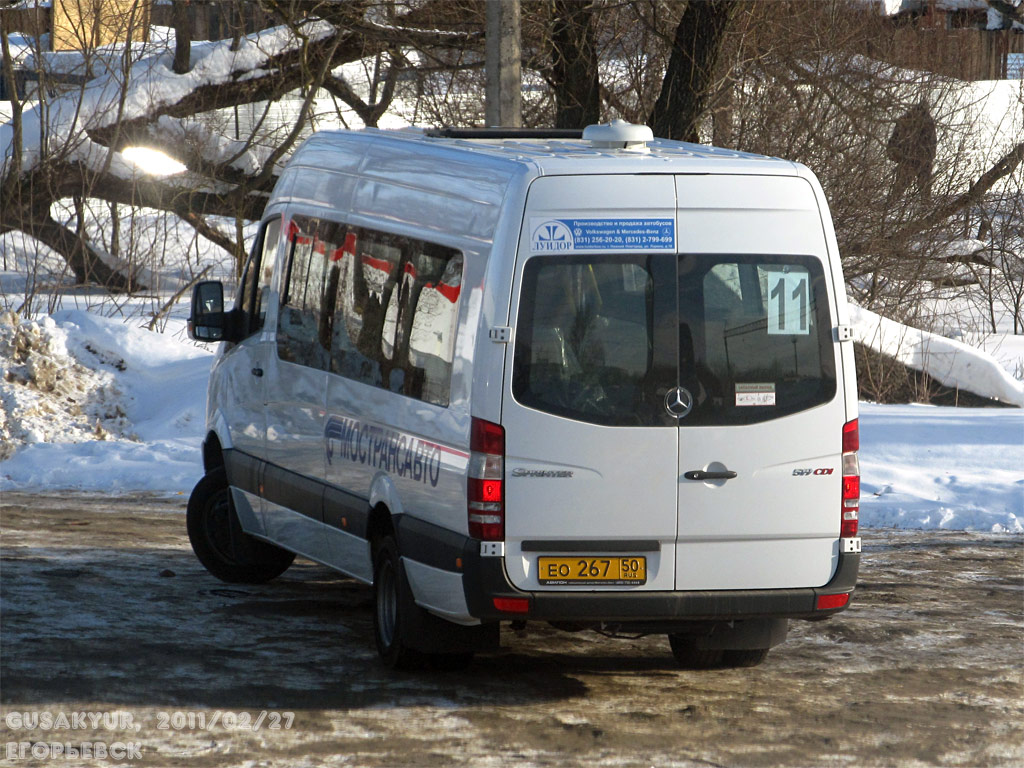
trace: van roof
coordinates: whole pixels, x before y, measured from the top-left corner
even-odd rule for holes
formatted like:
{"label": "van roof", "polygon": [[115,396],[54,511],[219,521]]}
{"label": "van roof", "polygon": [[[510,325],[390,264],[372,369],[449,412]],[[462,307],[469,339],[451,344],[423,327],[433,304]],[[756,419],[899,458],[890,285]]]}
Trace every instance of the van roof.
{"label": "van roof", "polygon": [[538,175],[633,173],[698,173],[778,175],[799,175],[802,166],[787,160],[710,146],[663,139],[652,139],[642,151],[602,147],[582,138],[454,138],[435,135],[418,128],[391,130],[368,128],[357,131],[321,131],[306,141],[322,150],[332,146],[340,150],[353,150],[352,143],[393,144],[396,150],[442,159],[458,152],[461,161],[473,163],[472,156],[481,165],[505,165],[508,171],[514,174],[513,166],[520,166],[520,172],[529,169]]}

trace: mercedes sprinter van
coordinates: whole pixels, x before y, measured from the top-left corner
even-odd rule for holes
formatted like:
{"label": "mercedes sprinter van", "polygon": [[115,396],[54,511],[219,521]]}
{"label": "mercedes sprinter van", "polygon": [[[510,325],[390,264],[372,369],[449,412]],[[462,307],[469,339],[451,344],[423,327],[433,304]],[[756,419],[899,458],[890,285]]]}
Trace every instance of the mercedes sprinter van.
{"label": "mercedes sprinter van", "polygon": [[860,558],[857,390],[840,256],[823,191],[808,168],[784,160],[653,138],[648,128],[617,121],[575,132],[486,129],[322,131],[296,150],[273,191],[231,309],[218,281],[195,286],[190,326],[194,339],[221,342],[209,383],[203,477],[188,503],[188,530],[195,553],[215,576],[231,582],[264,582],[284,572],[297,553],[374,586],[376,647],[390,667],[459,666],[498,642],[500,623],[542,621],[565,627],[667,635],[677,661],[691,667],[754,665],[786,636],[789,619],[824,619],[849,605]]}

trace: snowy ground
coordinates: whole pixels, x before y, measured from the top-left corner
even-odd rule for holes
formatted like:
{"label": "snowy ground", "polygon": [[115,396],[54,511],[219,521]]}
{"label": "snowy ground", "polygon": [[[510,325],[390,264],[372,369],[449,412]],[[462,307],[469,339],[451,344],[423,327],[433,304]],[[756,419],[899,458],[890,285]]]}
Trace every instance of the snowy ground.
{"label": "snowy ground", "polygon": [[[201,475],[199,448],[202,439],[206,382],[212,358],[211,352],[186,340],[181,320],[172,321],[164,333],[151,332],[124,321],[77,310],[61,310],[39,322],[17,321],[10,313],[0,318],[0,491],[40,491],[77,490],[116,493],[151,491],[166,494],[187,494]],[[912,405],[892,406],[861,404],[862,524],[866,527],[1024,532],[1024,410],[1016,408],[960,409]]]}

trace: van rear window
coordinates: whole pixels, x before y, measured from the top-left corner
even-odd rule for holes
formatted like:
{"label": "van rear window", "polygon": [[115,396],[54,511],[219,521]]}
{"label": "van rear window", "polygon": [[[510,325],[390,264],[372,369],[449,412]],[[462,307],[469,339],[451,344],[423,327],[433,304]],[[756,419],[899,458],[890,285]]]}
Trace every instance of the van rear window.
{"label": "van rear window", "polygon": [[674,257],[656,256],[576,257],[536,257],[527,262],[522,285],[513,374],[513,395],[522,404],[571,419],[611,426],[670,426],[676,423],[663,408],[664,391],[677,372],[674,349],[676,313]]}
{"label": "van rear window", "polygon": [[682,256],[679,270],[680,352],[680,384],[692,390],[694,406],[690,414],[680,422],[682,426],[740,424],[766,421],[829,402],[836,394],[835,352],[824,275],[819,258],[790,256]]}
{"label": "van rear window", "polygon": [[[534,256],[524,266],[513,367],[513,396],[523,405],[564,417],[606,426],[686,426],[751,423],[773,419],[830,401],[836,393],[835,364],[824,275],[819,259],[810,257],[675,255],[662,254],[645,256]],[[678,420],[666,409],[666,397],[679,387],[692,399],[692,409]]]}

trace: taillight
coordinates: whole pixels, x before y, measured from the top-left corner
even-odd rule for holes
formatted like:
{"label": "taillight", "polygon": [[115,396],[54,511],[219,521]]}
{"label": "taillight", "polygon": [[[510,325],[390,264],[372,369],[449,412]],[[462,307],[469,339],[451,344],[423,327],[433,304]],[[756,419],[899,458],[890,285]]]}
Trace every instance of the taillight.
{"label": "taillight", "polygon": [[471,425],[470,455],[467,492],[468,528],[470,537],[485,541],[504,541],[504,500],[503,485],[505,444],[503,427],[480,419],[473,418]]}
{"label": "taillight", "polygon": [[854,419],[843,426],[842,445],[842,492],[841,525],[840,538],[854,538],[858,535],[859,519],[860,475],[858,454],[859,446],[859,429],[858,420]]}

